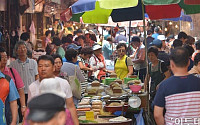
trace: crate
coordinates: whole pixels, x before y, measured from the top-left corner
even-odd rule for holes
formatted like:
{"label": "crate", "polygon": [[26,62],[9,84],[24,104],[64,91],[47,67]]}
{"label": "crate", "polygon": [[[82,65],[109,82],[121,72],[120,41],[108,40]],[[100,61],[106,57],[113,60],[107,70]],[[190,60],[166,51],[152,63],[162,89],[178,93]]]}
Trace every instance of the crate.
{"label": "crate", "polygon": [[106,78],[104,81],[105,86],[106,85],[110,85],[109,84],[117,79],[118,78]]}

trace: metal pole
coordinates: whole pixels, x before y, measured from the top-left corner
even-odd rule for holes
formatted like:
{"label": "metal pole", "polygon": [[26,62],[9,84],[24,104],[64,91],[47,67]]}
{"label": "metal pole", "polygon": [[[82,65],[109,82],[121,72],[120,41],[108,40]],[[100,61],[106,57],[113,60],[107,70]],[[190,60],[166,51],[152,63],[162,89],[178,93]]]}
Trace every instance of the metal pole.
{"label": "metal pole", "polygon": [[[6,36],[8,40],[8,56],[10,59],[10,41],[9,36],[11,25],[11,18],[10,13],[11,15],[10,9],[10,5],[11,7],[10,2],[12,1],[8,0],[7,3],[8,1],[7,5],[8,19],[8,31],[7,29],[8,34],[6,34]],[[7,35],[8,35],[8,36],[7,37]]]}
{"label": "metal pole", "polygon": [[[148,74],[148,69],[149,69],[148,65],[147,52],[147,48],[148,50],[147,46],[146,33],[145,19],[144,6],[143,1],[142,3],[142,7],[143,21],[143,27],[144,33],[145,47],[145,59],[147,66],[147,72]],[[147,79],[147,103],[146,101],[147,105],[147,110],[149,115],[150,113],[149,100],[149,86],[148,82],[149,84],[149,79]]]}
{"label": "metal pole", "polygon": [[[129,21],[129,37],[128,48],[130,49],[131,35],[130,37],[131,33],[131,21]],[[128,56],[130,56],[130,54],[132,53],[128,52]]]}

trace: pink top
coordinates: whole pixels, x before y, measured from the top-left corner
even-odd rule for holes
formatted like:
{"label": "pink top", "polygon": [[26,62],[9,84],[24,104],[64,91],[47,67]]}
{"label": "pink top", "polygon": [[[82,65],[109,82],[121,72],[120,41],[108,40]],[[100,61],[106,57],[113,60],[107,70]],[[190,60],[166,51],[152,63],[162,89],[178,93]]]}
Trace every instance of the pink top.
{"label": "pink top", "polygon": [[13,77],[12,72],[11,72],[9,67],[5,67],[4,72],[3,73],[11,77],[14,82],[16,87],[18,90],[22,88],[24,88],[24,84],[22,80],[20,75],[19,74],[16,69],[12,68],[12,70],[14,74],[15,77]]}

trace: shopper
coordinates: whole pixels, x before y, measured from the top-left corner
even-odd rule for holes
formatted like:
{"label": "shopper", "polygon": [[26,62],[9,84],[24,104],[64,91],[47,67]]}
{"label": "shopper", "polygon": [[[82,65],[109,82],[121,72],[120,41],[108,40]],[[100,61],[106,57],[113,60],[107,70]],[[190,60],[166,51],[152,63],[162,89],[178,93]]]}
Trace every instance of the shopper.
{"label": "shopper", "polygon": [[131,41],[131,46],[135,49],[135,53],[129,57],[133,58],[132,59],[134,68],[134,74],[137,75],[139,74],[139,78],[143,83],[146,75],[146,69],[145,54],[145,47],[141,42],[140,38],[138,36],[134,36]]}
{"label": "shopper", "polygon": [[158,49],[155,47],[153,46],[149,48],[147,54],[148,52],[148,57],[149,61],[150,61],[148,65],[149,69],[145,79],[145,87],[146,87],[148,83],[147,84],[147,79],[150,79],[151,77],[150,92],[151,97],[150,100],[153,107],[153,100],[155,96],[157,89],[160,83],[164,80],[170,77],[170,73],[167,67],[164,62],[164,61],[158,59]]}
{"label": "shopper", "polygon": [[57,95],[49,93],[45,93],[47,94],[43,94],[34,98],[29,102],[28,106],[30,110],[30,112],[27,118],[29,120],[29,124],[32,125],[65,125],[66,120],[65,107],[65,102],[63,98]]}
{"label": "shopper", "polygon": [[[20,96],[20,99],[18,101],[19,104],[21,105],[18,110],[19,117],[22,118],[24,114],[26,108],[25,99],[24,88],[24,84],[21,77],[17,71],[16,69],[7,67],[7,61],[8,59],[7,54],[4,48],[0,47],[0,54],[2,59],[1,60],[1,66],[0,68],[1,72],[5,74],[6,75],[10,76],[15,84],[15,88],[16,87],[18,92]],[[11,121],[10,116],[11,116],[10,105],[7,99],[6,102],[6,108],[5,113],[6,111],[6,116],[7,124],[10,124]]]}
{"label": "shopper", "polygon": [[[184,48],[180,47],[173,50],[170,55],[170,66],[173,73],[175,75],[162,82],[161,83],[155,97],[154,103],[155,103],[154,111],[154,115],[156,122],[158,125],[171,124],[176,124],[178,119],[178,124],[194,124],[199,123],[198,118],[200,111],[199,104],[200,106],[200,100],[199,102],[200,96],[200,79],[191,74],[188,74],[187,69],[188,69],[189,61],[189,56],[188,51]],[[162,115],[165,107],[166,111],[165,115]]]}
{"label": "shopper", "polygon": [[[5,102],[7,98],[10,104],[10,108],[12,116],[12,119],[10,125],[16,125],[17,123],[17,114],[18,116],[17,109],[17,100],[19,97],[19,95],[13,81],[10,76],[4,75],[0,70],[0,84],[1,82],[0,89],[0,108],[1,106],[0,111],[0,124],[2,125],[6,125],[5,112]],[[0,56],[0,67],[1,65],[1,54]]]}
{"label": "shopper", "polygon": [[38,96],[39,95],[39,91],[40,83],[43,79],[48,78],[54,78],[58,81],[59,81],[61,87],[63,92],[66,94],[66,100],[67,108],[69,109],[72,116],[73,121],[75,125],[78,125],[78,120],[76,111],[74,103],[72,97],[72,93],[71,88],[67,80],[57,77],[55,77],[54,72],[55,69],[54,64],[54,60],[52,56],[47,55],[43,55],[38,58],[38,65],[39,79],[32,83],[31,84],[29,87],[29,101],[34,97]]}

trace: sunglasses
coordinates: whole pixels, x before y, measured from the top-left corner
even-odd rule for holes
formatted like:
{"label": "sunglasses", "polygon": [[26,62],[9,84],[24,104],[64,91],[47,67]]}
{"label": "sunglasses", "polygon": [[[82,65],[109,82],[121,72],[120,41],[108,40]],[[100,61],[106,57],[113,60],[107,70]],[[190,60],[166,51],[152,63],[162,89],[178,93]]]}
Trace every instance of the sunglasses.
{"label": "sunglasses", "polygon": [[124,49],[119,49],[116,51],[123,53],[121,52],[126,52],[126,50]]}

